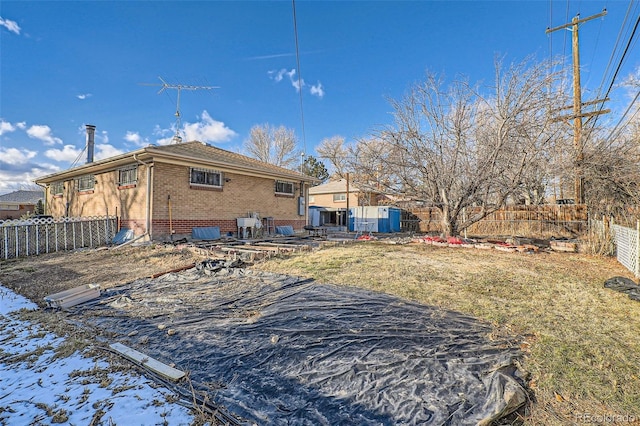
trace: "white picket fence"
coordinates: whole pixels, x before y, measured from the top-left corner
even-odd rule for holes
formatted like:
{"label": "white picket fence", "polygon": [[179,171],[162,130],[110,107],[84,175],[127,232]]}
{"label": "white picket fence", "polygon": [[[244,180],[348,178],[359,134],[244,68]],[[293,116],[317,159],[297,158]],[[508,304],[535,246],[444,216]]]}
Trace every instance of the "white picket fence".
{"label": "white picket fence", "polygon": [[72,250],[89,247],[93,248],[109,244],[117,232],[117,217],[105,216],[101,217],[90,217],[51,219],[26,219],[10,220],[0,223],[0,258],[7,259],[36,255],[53,252]]}

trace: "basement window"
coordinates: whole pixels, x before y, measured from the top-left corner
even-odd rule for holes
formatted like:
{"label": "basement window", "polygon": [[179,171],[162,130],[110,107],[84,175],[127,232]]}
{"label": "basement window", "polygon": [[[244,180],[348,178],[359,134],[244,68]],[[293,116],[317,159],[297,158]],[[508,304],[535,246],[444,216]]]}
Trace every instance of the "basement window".
{"label": "basement window", "polygon": [[135,186],[137,182],[137,165],[124,168],[118,170],[118,186],[122,187],[123,186]]}
{"label": "basement window", "polygon": [[78,192],[88,191],[92,191],[94,189],[95,181],[94,175],[85,175],[85,176],[78,177],[76,181],[77,187]]}
{"label": "basement window", "polygon": [[195,185],[222,188],[222,173],[216,170],[195,168],[191,168],[190,173],[190,184]]}
{"label": "basement window", "polygon": [[281,181],[276,181],[275,184],[275,192],[276,194],[287,195],[294,195],[294,186],[293,182]]}
{"label": "basement window", "polygon": [[53,182],[50,186],[50,192],[52,196],[62,195],[63,193],[64,188],[64,184],[63,180],[58,182]]}

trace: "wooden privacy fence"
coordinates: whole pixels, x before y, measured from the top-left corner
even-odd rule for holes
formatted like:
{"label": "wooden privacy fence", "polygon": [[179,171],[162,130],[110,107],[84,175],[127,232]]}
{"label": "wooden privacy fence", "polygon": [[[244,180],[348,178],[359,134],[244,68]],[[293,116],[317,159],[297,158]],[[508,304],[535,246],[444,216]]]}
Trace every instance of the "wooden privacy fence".
{"label": "wooden privacy fence", "polygon": [[11,220],[0,223],[0,257],[4,259],[22,257],[60,251],[72,250],[87,247],[97,247],[109,244],[117,232],[117,217],[103,216],[105,217],[92,217],[52,219],[28,219]]}
{"label": "wooden privacy fence", "polygon": [[[544,238],[554,237],[573,238],[587,231],[588,214],[586,205],[516,205],[514,206],[507,206],[493,213],[466,229],[467,234],[477,236],[518,236]],[[441,218],[439,210],[434,207],[409,208],[409,211],[420,219],[420,232],[431,233],[442,233]],[[480,208],[467,208],[463,213],[463,219],[479,213]]]}

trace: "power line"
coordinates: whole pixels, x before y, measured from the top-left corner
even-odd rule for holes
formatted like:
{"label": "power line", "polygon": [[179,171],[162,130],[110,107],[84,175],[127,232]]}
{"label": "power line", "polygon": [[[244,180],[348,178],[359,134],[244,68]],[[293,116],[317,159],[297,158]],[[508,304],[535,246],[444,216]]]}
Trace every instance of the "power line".
{"label": "power line", "polygon": [[[640,90],[636,94],[636,95],[627,108],[616,125],[614,127],[609,134],[604,140],[609,141],[608,146],[612,145],[615,138],[612,138],[618,129],[622,124],[627,114],[630,112],[634,105],[640,97]],[[640,110],[640,108],[637,108],[633,115],[629,118],[628,122],[630,122]]]}
{"label": "power line", "polygon": [[[616,79],[631,45],[636,33],[638,26],[640,23],[640,14],[637,19],[631,34],[624,51],[619,61],[613,76],[610,84],[604,97],[606,99],[610,93],[614,85]],[[596,127],[597,115],[592,123],[590,127]],[[599,111],[602,111],[604,107],[604,102],[600,105]],[[635,102],[635,98],[632,104]]]}
{"label": "power line", "polygon": [[602,80],[598,89],[598,98],[602,92],[602,89],[604,85],[608,75],[611,67],[614,61],[614,58],[620,44],[626,24],[629,18],[634,0],[630,0],[630,2],[625,14],[624,18],[617,36],[610,56],[607,65],[603,74]]}
{"label": "power line", "polygon": [[614,84],[618,74],[626,56],[631,45],[633,39],[636,33],[636,31],[640,22],[640,16],[638,16],[632,32],[618,65],[605,95],[606,98],[609,94]]}

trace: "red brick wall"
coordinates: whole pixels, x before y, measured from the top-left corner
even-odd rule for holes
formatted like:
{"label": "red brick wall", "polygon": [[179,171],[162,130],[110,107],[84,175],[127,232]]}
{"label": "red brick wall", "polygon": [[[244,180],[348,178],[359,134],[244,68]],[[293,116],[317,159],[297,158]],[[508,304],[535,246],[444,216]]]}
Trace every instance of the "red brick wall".
{"label": "red brick wall", "polygon": [[[153,239],[164,239],[170,235],[169,216],[175,234],[190,235],[193,227],[219,226],[222,234],[237,231],[236,217],[247,217],[249,213],[257,213],[261,218],[273,217],[277,225],[291,225],[298,231],[305,225],[304,216],[298,216],[298,205],[299,189],[291,196],[275,195],[274,179],[270,179],[223,172],[223,188],[216,189],[189,185],[190,170],[189,166],[164,163],[155,161],[152,170],[152,189],[151,210],[152,214],[151,231]],[[95,175],[96,184],[93,191],[78,193],[73,180],[65,182],[64,195],[51,198],[48,194],[47,213],[57,217],[64,216],[69,201],[69,216],[98,216],[118,214],[122,228],[133,229],[136,235],[144,233],[146,222],[146,166],[138,165],[137,185],[120,189],[117,184],[118,170]],[[299,187],[299,181],[294,184]]]}
{"label": "red brick wall", "polygon": [[305,226],[304,216],[298,216],[298,203],[299,189],[293,196],[281,196],[275,194],[274,180],[264,178],[241,175],[229,172],[223,172],[223,185],[221,189],[205,188],[189,185],[190,167],[163,163],[155,163],[154,170],[153,221],[152,228],[154,238],[164,239],[169,235],[169,213],[171,213],[171,224],[176,235],[190,235],[193,227],[219,226],[222,236],[228,232],[237,233],[237,217],[246,217],[252,213],[257,213],[260,218],[273,217],[274,223],[292,225],[297,231]]}

